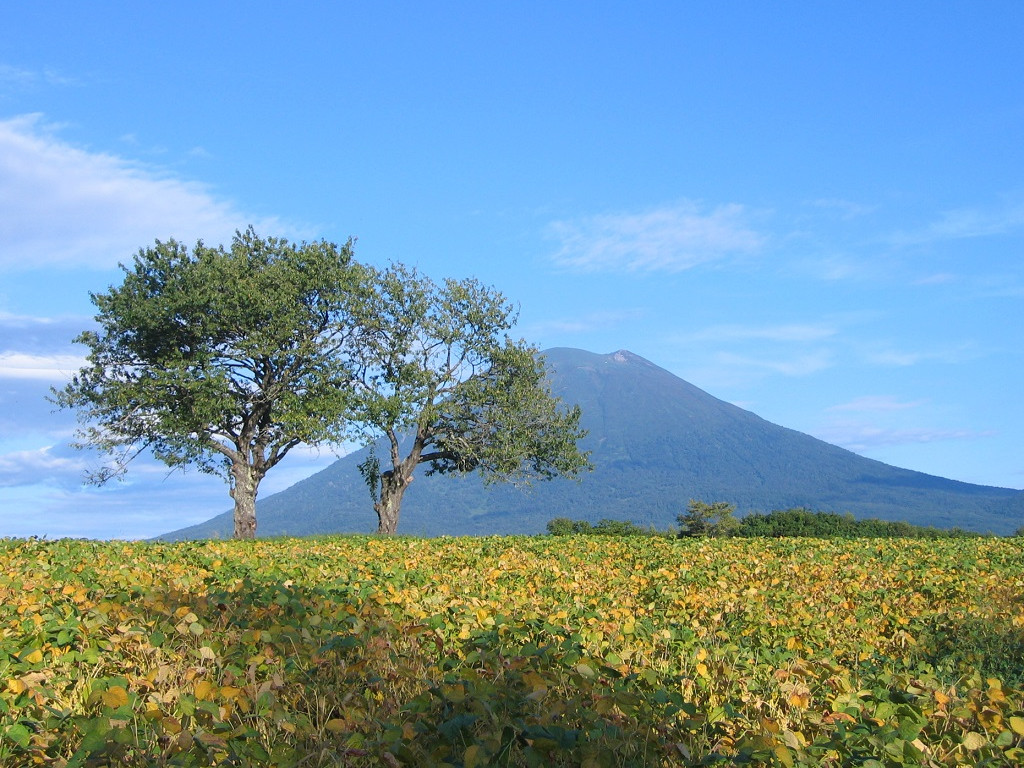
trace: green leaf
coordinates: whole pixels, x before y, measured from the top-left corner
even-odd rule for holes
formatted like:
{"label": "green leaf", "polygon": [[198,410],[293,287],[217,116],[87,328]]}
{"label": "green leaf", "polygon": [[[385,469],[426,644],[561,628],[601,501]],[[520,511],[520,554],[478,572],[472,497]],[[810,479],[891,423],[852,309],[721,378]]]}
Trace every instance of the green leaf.
{"label": "green leaf", "polygon": [[30,745],[31,733],[27,727],[20,723],[16,723],[7,727],[5,733],[6,737],[22,748],[26,748]]}

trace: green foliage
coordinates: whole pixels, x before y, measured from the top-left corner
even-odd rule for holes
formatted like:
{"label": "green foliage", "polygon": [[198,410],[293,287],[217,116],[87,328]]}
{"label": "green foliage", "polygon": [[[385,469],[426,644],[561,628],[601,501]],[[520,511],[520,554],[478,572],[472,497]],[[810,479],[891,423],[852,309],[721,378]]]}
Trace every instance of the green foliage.
{"label": "green foliage", "polygon": [[708,503],[690,500],[687,513],[677,516],[683,530],[659,531],[652,526],[639,526],[630,521],[603,519],[598,523],[561,517],[550,520],[547,524],[547,532],[552,535],[599,534],[616,536],[649,535],[678,536],[684,538],[714,537],[777,538],[797,537],[829,539],[881,538],[890,539],[978,538],[984,535],[956,528],[948,529],[916,526],[900,521],[885,521],[874,519],[858,520],[848,513],[817,512],[802,508],[750,514],[741,519],[734,518],[734,506],[725,502]]}
{"label": "green foliage", "polygon": [[594,524],[581,520],[572,520],[564,517],[552,519],[547,525],[548,534],[557,536],[574,535],[599,535],[620,537],[661,535],[652,527],[645,527],[637,525],[631,521],[625,521],[605,518]]}
{"label": "green foliage", "polygon": [[901,521],[885,521],[872,518],[859,520],[851,514],[839,514],[831,512],[816,512],[801,507],[787,510],[777,510],[767,514],[755,513],[746,516],[740,521],[736,535],[747,537],[787,537],[792,536],[822,538],[955,538],[977,536],[981,535],[956,528],[946,529],[917,526]]}
{"label": "green foliage", "polygon": [[1020,670],[1024,554],[1020,540],[991,538],[920,541],[573,537],[428,539],[361,537],[164,544],[0,539],[0,765],[131,766],[597,766],[734,765],[796,766],[1019,765],[1024,761],[1024,692],[1010,675]]}
{"label": "green foliage", "polygon": [[564,408],[552,393],[544,362],[537,349],[505,335],[517,319],[512,306],[500,293],[474,280],[446,280],[442,286],[400,264],[371,274],[369,289],[354,306],[354,321],[360,329],[353,357],[358,361],[354,422],[366,442],[380,441],[391,462],[382,472],[374,455],[359,467],[375,495],[380,533],[395,533],[402,499],[418,464],[428,464],[427,475],[478,472],[487,484],[496,481],[528,482],[563,476],[574,477],[589,466],[587,456],[576,448],[586,433],[579,426],[580,408]]}
{"label": "green foliage", "polygon": [[583,528],[584,524],[589,530],[590,524],[583,521],[574,521],[568,518],[562,517],[553,519],[548,522],[546,527],[548,534],[556,536],[565,536],[584,532]]}
{"label": "green foliage", "polygon": [[294,446],[335,440],[348,409],[349,373],[341,351],[353,329],[344,314],[349,295],[358,291],[362,270],[351,261],[351,242],[340,248],[327,242],[292,244],[280,239],[260,237],[251,229],[236,234],[229,251],[198,244],[191,250],[173,239],[139,251],[130,267],[122,265],[124,282],[92,297],[100,329],[83,332],[75,341],[88,347],[88,363],[64,389],[52,393],[58,406],[77,409],[80,417],[79,447],[96,447],[112,459],[92,477],[98,483],[124,473],[130,461],[146,448],[171,467],[192,465],[230,480],[236,503],[236,533],[240,514],[249,514],[260,481]]}
{"label": "green foliage", "polygon": [[702,501],[691,499],[688,503],[687,512],[677,517],[680,528],[679,536],[695,538],[706,537],[716,537],[723,538],[737,535],[741,524],[734,516],[736,506],[725,502],[716,502],[709,504]]}

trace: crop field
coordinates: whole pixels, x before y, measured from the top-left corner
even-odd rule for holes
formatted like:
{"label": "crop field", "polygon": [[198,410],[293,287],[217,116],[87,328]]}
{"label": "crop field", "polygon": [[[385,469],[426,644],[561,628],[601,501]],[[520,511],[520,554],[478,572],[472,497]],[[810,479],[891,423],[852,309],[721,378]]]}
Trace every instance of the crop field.
{"label": "crop field", "polygon": [[1024,540],[683,540],[584,536],[441,539],[354,537],[175,543],[0,540],[0,766],[422,766],[921,765],[1022,765],[1024,755]]}

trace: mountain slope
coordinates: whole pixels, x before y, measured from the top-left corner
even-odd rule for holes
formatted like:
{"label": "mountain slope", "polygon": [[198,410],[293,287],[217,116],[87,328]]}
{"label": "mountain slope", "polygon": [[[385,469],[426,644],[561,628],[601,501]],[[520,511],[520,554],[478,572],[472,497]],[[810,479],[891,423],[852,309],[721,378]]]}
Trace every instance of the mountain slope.
{"label": "mountain slope", "polygon": [[[1024,524],[1024,491],[975,485],[893,467],[774,424],[712,396],[627,350],[605,355],[559,347],[545,352],[556,395],[583,408],[582,424],[590,433],[583,446],[592,451],[595,470],[580,481],[557,480],[525,490],[503,485],[487,487],[476,477],[428,477],[424,466],[405,496],[399,532],[420,535],[451,535],[541,532],[550,518],[563,516],[594,521],[604,518],[630,519],[637,523],[668,527],[690,498],[735,503],[741,512],[803,507],[929,525],[1008,533]],[[258,534],[262,536],[375,531],[376,523],[367,488],[356,468],[366,455],[361,451],[344,458],[319,473],[257,503]],[[168,539],[230,536],[232,528],[230,512],[200,524],[164,535]]]}

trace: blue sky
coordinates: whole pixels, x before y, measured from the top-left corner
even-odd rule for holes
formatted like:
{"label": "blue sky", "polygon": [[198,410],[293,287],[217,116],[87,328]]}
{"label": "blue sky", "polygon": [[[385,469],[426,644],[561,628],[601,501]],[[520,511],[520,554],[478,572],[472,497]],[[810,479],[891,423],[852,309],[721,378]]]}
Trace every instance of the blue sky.
{"label": "blue sky", "polygon": [[[891,464],[976,483],[1024,488],[1024,412],[1019,395],[1024,375],[1024,3],[993,2],[286,3],[19,3],[0,10],[0,536],[146,537],[206,519],[231,505],[220,479],[140,460],[122,484],[82,488],[82,471],[96,459],[68,448],[74,414],[53,412],[43,396],[80,366],[83,350],[69,342],[93,315],[88,294],[120,281],[117,264],[159,238],[226,243],[237,227],[297,239],[357,240],[357,258],[376,265],[400,259],[436,278],[476,276],[521,304],[519,334],[543,347],[572,346],[602,353],[628,348],[717,396],[782,424]],[[310,450],[290,458],[266,478],[262,497],[332,462],[331,452]]]}

